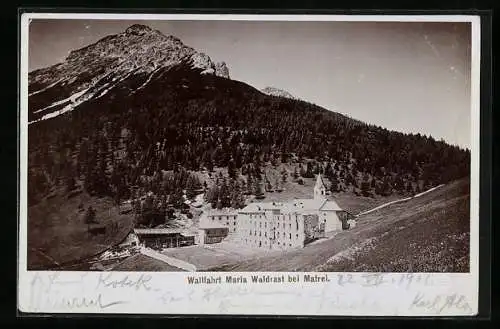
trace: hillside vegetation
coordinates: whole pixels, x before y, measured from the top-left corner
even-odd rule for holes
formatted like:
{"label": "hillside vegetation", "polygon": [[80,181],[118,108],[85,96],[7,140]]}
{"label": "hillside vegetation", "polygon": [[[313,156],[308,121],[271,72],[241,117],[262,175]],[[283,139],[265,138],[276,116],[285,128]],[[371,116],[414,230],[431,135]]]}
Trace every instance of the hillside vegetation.
{"label": "hillside vegetation", "polygon": [[[388,196],[394,193],[412,194],[429,187],[469,175],[469,152],[425,136],[402,134],[366,124],[302,101],[266,95],[243,83],[210,75],[202,75],[187,62],[176,66],[155,71],[154,77],[138,73],[124,80],[102,97],[83,103],[72,111],[51,119],[31,124],[29,128],[29,204],[36,204],[57,185],[71,190],[79,184],[91,195],[111,197],[117,202],[154,189],[157,197],[172,205],[168,198],[178,198],[181,190],[207,188],[206,182],[194,179],[193,173],[204,170],[211,172],[217,167],[227,168],[227,176],[214,180],[217,186],[216,200],[207,200],[217,206],[230,206],[233,198],[241,199],[241,194],[250,194],[263,198],[268,188],[279,189],[279,182],[269,181],[265,174],[266,168],[286,164],[293,165],[279,177],[302,185],[302,178],[312,178],[321,171],[328,179],[332,193],[347,192],[368,197],[376,195]],[[183,179],[169,179],[163,171],[186,172]],[[138,89],[148,79],[147,86]]]}
{"label": "hillside vegetation", "polygon": [[[113,205],[112,200],[105,198],[95,198],[83,192],[65,195],[55,192],[49,197],[37,204],[28,208],[28,254],[27,261],[29,270],[46,269],[51,268],[56,269],[62,266],[70,265],[98,254],[123,241],[134,225],[134,217],[130,214],[120,214],[119,209]],[[95,212],[94,223],[88,224],[85,217],[90,206]],[[88,230],[90,226],[104,227],[104,231],[100,234],[91,234]]]}

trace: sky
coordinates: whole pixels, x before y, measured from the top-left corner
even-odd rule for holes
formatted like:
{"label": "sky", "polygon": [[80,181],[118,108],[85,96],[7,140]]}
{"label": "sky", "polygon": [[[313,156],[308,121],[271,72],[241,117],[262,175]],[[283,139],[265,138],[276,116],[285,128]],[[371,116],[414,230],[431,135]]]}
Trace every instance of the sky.
{"label": "sky", "polygon": [[29,26],[29,70],[45,67],[64,61],[69,52],[95,42],[108,35],[122,32],[129,26],[137,23],[147,25],[165,34],[177,36],[183,43],[209,55],[213,61],[225,61],[232,79],[242,81],[260,89],[270,86],[285,90],[299,98],[368,123],[403,132],[425,134],[465,148],[470,148],[470,111],[471,23],[399,22],[324,22],[186,21],[88,20],[48,20],[34,19]]}

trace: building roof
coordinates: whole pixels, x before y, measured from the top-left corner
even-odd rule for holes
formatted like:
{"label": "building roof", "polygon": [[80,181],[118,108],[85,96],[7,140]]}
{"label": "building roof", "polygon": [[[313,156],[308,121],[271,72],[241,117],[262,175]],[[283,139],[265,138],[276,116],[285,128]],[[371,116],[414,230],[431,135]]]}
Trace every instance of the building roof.
{"label": "building roof", "polygon": [[145,229],[134,229],[134,233],[137,235],[157,234],[175,234],[179,233],[179,234],[183,232],[183,229],[169,228],[147,228]]}
{"label": "building roof", "polygon": [[342,209],[336,202],[332,200],[328,200],[321,206],[320,210],[323,211],[342,211]]}
{"label": "building roof", "polygon": [[324,199],[296,199],[292,201],[294,205],[299,211],[308,210],[318,210],[328,201]]}
{"label": "building roof", "polygon": [[320,199],[296,199],[291,202],[283,203],[274,202],[262,203],[252,203],[248,205],[244,208],[239,211],[242,213],[249,213],[264,212],[267,210],[280,210],[281,213],[305,213],[313,211],[342,211],[342,209],[336,202],[332,200]]}
{"label": "building roof", "polygon": [[240,212],[244,213],[249,212],[264,212],[267,210],[276,210],[281,209],[283,205],[282,203],[274,202],[254,202],[256,203],[251,203],[239,211]]}
{"label": "building roof", "polygon": [[237,215],[237,210],[229,208],[225,208],[221,209],[211,209],[206,212],[208,216],[221,215]]}

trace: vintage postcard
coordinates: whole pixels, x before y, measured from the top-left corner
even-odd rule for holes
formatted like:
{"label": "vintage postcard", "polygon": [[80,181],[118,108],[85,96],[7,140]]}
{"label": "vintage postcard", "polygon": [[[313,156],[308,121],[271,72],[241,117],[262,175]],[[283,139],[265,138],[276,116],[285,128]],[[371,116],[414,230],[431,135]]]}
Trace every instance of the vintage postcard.
{"label": "vintage postcard", "polygon": [[28,313],[78,313],[417,316],[476,315],[478,308],[479,93],[480,25],[479,16],[364,16],[294,15],[88,14],[24,13],[21,19],[20,132],[19,310]]}

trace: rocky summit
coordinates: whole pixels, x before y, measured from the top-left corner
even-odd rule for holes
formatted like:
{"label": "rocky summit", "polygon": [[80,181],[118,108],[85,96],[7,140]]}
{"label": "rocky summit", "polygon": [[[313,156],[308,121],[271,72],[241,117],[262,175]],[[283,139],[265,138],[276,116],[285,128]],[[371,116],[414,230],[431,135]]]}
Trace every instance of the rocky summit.
{"label": "rocky summit", "polygon": [[295,99],[295,97],[288,92],[274,87],[267,87],[261,90],[262,93],[273,96],[282,97],[293,99]]}
{"label": "rocky summit", "polygon": [[[154,73],[163,68],[175,66],[182,61],[189,60],[195,68],[201,69],[203,74],[209,74],[229,78],[229,70],[224,62],[216,63],[207,55],[183,44],[181,40],[173,36],[164,34],[145,25],[136,24],[131,26],[121,33],[104,37],[93,44],[70,52],[64,62],[45,68],[33,71],[29,73],[30,122],[51,118],[71,110],[80,104],[90,99],[99,97],[107,93],[118,83],[137,74],[149,74],[151,78]],[[146,79],[145,84],[151,80]]]}

